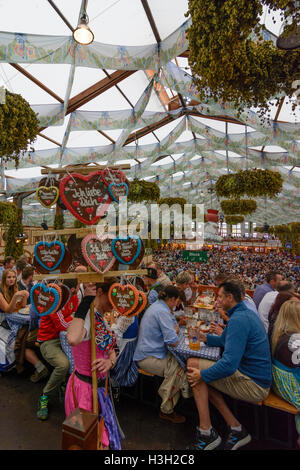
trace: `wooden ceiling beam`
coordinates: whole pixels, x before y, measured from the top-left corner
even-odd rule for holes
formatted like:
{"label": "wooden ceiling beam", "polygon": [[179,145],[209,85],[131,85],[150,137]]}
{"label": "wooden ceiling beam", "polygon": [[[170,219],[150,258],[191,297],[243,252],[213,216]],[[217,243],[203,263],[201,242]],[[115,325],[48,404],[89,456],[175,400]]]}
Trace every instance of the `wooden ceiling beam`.
{"label": "wooden ceiling beam", "polygon": [[[137,71],[133,70],[127,71],[119,70],[114,72],[109,76],[97,82],[93,85],[70,99],[66,113],[66,115],[71,113],[88,102],[106,91],[131,75]],[[42,131],[47,127],[43,127],[38,130]]]}
{"label": "wooden ceiling beam", "polygon": [[141,0],[141,2],[143,6],[147,17],[151,27],[153,33],[157,42],[158,43],[162,42],[157,28],[155,22],[150,8],[147,0]]}
{"label": "wooden ceiling beam", "polygon": [[52,0],[48,0],[48,1],[51,6],[56,12],[60,17],[66,25],[72,32],[72,33],[74,32],[74,28],[72,26],[66,18]]}
{"label": "wooden ceiling beam", "polygon": [[115,144],[115,141],[108,135],[104,132],[100,130],[98,130],[99,133],[108,139],[111,143]]}
{"label": "wooden ceiling beam", "polygon": [[[129,144],[136,140],[141,138],[159,128],[175,120],[170,116],[166,116],[165,118],[158,122],[145,127],[137,131],[130,134],[126,141],[125,140],[124,146]],[[179,117],[183,116],[182,115],[181,113],[178,117]]]}
{"label": "wooden ceiling beam", "polygon": [[137,71],[135,70],[131,70],[127,71],[121,70],[117,70],[110,75],[110,77],[106,77],[72,98],[69,101],[69,102],[66,114],[68,114],[74,111],[88,102],[106,91],[121,81],[127,78],[131,75]]}
{"label": "wooden ceiling beam", "polygon": [[10,63],[11,66],[15,68],[18,72],[22,73],[23,75],[34,83],[50,95],[56,100],[61,103],[64,103],[64,100],[61,98],[50,89],[37,79],[25,69],[20,66],[20,65],[12,63]]}
{"label": "wooden ceiling beam", "polygon": [[53,139],[39,132],[38,131],[38,135],[43,138],[55,144],[60,147],[61,147],[62,144],[61,144]]}
{"label": "wooden ceiling beam", "polygon": [[[166,116],[165,118],[158,122],[151,125],[145,127],[131,134],[127,139],[124,145],[127,145],[140,138],[167,124],[175,120],[172,116]],[[182,112],[175,118],[177,119],[184,115],[191,115],[203,118],[208,119],[227,122],[235,124],[244,125],[244,124],[232,118],[229,118],[225,116],[209,116],[193,111],[186,110],[186,111],[182,110]]]}

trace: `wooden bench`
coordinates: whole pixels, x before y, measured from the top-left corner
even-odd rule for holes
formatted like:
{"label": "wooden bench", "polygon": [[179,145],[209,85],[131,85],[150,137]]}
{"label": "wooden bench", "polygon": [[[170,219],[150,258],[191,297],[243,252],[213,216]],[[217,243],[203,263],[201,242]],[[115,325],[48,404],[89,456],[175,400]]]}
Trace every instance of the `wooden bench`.
{"label": "wooden bench", "polygon": [[281,398],[276,395],[271,391],[268,396],[262,403],[265,406],[277,409],[283,411],[287,413],[295,414],[295,415],[299,412],[296,407],[292,405],[282,398]]}
{"label": "wooden bench", "polygon": [[138,371],[139,373],[143,375],[150,376],[154,377],[155,375],[151,373],[149,373],[139,368]]}
{"label": "wooden bench", "polygon": [[282,398],[277,396],[272,390],[263,402],[263,435],[265,439],[284,446],[290,449],[295,448],[296,431],[294,419],[294,416],[299,412],[296,407],[292,405]]}

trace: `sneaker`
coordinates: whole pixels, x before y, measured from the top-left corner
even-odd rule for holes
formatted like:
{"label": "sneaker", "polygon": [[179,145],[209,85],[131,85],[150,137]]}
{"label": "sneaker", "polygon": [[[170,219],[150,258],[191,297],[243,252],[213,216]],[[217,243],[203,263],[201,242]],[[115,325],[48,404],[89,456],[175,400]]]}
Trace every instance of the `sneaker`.
{"label": "sneaker", "polygon": [[48,417],[48,397],[45,395],[41,395],[39,399],[37,415],[37,418],[41,420],[46,420]]}
{"label": "sneaker", "polygon": [[242,430],[240,431],[236,431],[231,429],[230,427],[229,432],[229,433],[223,445],[223,450],[235,450],[245,445],[251,441],[251,436],[242,424]]}
{"label": "sneaker", "polygon": [[197,429],[196,437],[196,441],[190,446],[186,448],[189,450],[211,450],[215,449],[220,446],[220,445],[222,441],[220,436],[217,431],[213,428],[212,427],[210,434],[211,435],[207,435],[203,434]]}
{"label": "sneaker", "polygon": [[159,415],[160,419],[161,419],[169,421],[175,424],[180,424],[185,422],[186,420],[187,419],[183,416],[173,411],[171,414],[166,414],[162,412],[161,411]]}
{"label": "sneaker", "polygon": [[30,377],[30,381],[34,382],[32,383],[36,383],[38,382],[42,379],[47,377],[49,374],[49,372],[47,368],[45,367],[41,370],[43,371],[38,372],[36,369],[35,371]]}

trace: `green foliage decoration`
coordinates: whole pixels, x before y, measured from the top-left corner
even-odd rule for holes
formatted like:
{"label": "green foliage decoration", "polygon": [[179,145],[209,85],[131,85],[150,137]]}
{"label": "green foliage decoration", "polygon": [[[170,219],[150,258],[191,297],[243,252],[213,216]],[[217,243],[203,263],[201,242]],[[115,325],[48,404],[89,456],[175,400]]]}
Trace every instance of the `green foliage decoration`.
{"label": "green foliage decoration", "polygon": [[216,183],[215,188],[217,196],[222,197],[228,197],[232,196],[236,198],[246,195],[252,197],[268,197],[273,198],[281,192],[283,183],[283,180],[279,172],[275,172],[271,170],[253,169],[249,170],[246,170],[231,174],[223,175],[219,177]]}
{"label": "green foliage decoration", "polygon": [[236,214],[247,215],[252,213],[256,211],[257,207],[257,204],[255,200],[249,199],[227,199],[229,200],[225,200],[221,201],[221,206],[222,210],[225,215],[231,215]]}
{"label": "green foliage decoration", "polygon": [[16,259],[17,259],[22,255],[24,251],[23,246],[23,242],[19,242],[19,243],[16,242],[16,238],[19,234],[23,233],[23,226],[21,221],[21,217],[17,217],[14,223],[10,224],[7,234],[7,240],[5,246],[5,256],[12,256]]}
{"label": "green foliage decoration", "polygon": [[183,210],[185,204],[187,204],[187,200],[184,198],[173,197],[169,197],[167,198],[160,198],[157,202],[159,205],[166,204],[171,207],[172,205],[177,204],[181,206]]}
{"label": "green foliage decoration", "polygon": [[191,14],[192,24],[187,31],[189,42],[189,62],[201,102],[208,100],[230,102],[241,112],[244,107],[260,107],[260,115],[265,114],[270,108],[269,100],[282,94],[291,98],[294,92],[292,84],[299,74],[299,56],[298,51],[293,52],[279,50],[272,41],[263,39],[263,27],[259,21],[264,4],[277,10],[284,8],[291,2],[285,1],[255,0],[189,0],[189,9],[186,15]]}
{"label": "green foliage decoration", "polygon": [[150,202],[157,201],[160,196],[160,190],[158,185],[154,182],[150,182],[142,180],[135,178],[130,184],[128,196],[128,201],[133,202]]}
{"label": "green foliage decoration", "polygon": [[86,224],[85,224],[81,221],[77,219],[74,222],[74,228],[82,228],[86,227]]}
{"label": "green foliage decoration", "polygon": [[59,213],[55,215],[54,222],[54,230],[59,230],[64,229],[64,218],[63,213]]}
{"label": "green foliage decoration", "polygon": [[7,237],[5,247],[5,256],[12,256],[17,260],[23,253],[23,242],[16,243],[16,238],[19,234],[23,233],[23,229],[21,212],[14,203],[10,202],[0,202],[0,224],[8,228],[7,233]]}
{"label": "green foliage decoration", "polygon": [[0,202],[0,225],[5,225],[7,226],[14,223],[16,220],[18,216],[18,210],[17,205],[11,202]]}
{"label": "green foliage decoration", "polygon": [[243,216],[235,215],[227,215],[229,216],[225,216],[225,222],[229,225],[236,225],[240,223],[244,222],[244,218]]}
{"label": "green foliage decoration", "polygon": [[[286,243],[291,243],[292,246],[291,251],[293,253],[300,254],[300,222],[292,222],[287,224],[277,225],[269,227],[268,233],[273,234],[280,240],[283,249],[286,249]],[[258,227],[254,228],[256,232],[265,233],[264,227]]]}
{"label": "green foliage decoration", "polygon": [[20,155],[24,155],[27,150],[29,145],[33,143],[37,135],[39,127],[39,122],[36,114],[32,109],[29,104],[21,95],[12,93],[6,90],[5,104],[0,104],[0,157],[3,157],[8,160],[15,160],[16,169],[18,166]]}

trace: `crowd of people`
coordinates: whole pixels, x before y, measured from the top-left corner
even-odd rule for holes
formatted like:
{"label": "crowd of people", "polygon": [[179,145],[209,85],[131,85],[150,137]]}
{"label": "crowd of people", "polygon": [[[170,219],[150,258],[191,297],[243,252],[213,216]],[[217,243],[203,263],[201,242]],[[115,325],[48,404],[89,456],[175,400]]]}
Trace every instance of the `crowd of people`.
{"label": "crowd of people", "polygon": [[182,260],[182,250],[178,249],[163,249],[154,251],[154,258],[159,264],[165,273],[167,273],[171,278],[175,278],[178,273],[184,270],[189,269],[195,272],[196,279],[200,284],[209,285],[215,285],[215,278],[220,271],[229,271],[233,274],[240,276],[244,284],[246,289],[254,290],[256,286],[264,281],[267,272],[272,269],[285,273],[285,278],[300,287],[300,266],[296,261],[295,257],[285,253],[278,253],[272,249],[269,254],[261,253],[246,252],[241,250],[231,250],[223,251],[215,248],[207,251],[207,262],[190,262]]}
{"label": "crowd of people", "polygon": [[[271,389],[297,408],[296,427],[300,436],[300,318],[299,271],[293,259],[279,254],[260,255],[241,252],[221,252],[214,250],[208,252],[208,262],[203,264],[184,262],[180,250],[159,250],[154,253],[154,261],[148,266],[146,274],[134,280],[147,295],[147,306],[138,316],[126,317],[118,315],[113,310],[108,294],[110,286],[119,279],[112,278],[97,284],[79,284],[76,278],[62,281],[70,289],[70,298],[63,308],[54,313],[39,317],[30,304],[29,292],[33,285],[34,268],[25,256],[16,261],[11,257],[6,258],[0,271],[1,280],[0,297],[0,370],[5,371],[14,365],[20,374],[27,365],[34,370],[29,379],[34,383],[41,383],[41,393],[37,407],[37,419],[48,419],[51,396],[58,391],[64,399],[66,418],[78,407],[93,411],[92,381],[92,370],[97,374],[100,415],[106,416],[99,438],[104,449],[120,449],[124,435],[116,417],[112,393],[105,394],[106,379],[109,375],[112,390],[134,385],[138,378],[139,369],[163,378],[158,392],[161,399],[159,418],[173,424],[183,423],[187,419],[175,411],[180,398],[194,398],[199,417],[199,424],[195,432],[195,441],[189,448],[195,450],[236,449],[247,444],[251,439],[250,434],[234,415],[224,399],[223,394],[245,401],[259,403],[267,397]],[[193,305],[202,284],[218,288],[214,308],[222,320],[219,324],[211,322],[209,333],[200,332],[200,340],[209,347],[219,347],[222,355],[217,362],[191,356],[186,360],[186,368],[179,363],[172,351],[178,345],[181,333],[188,321],[187,312],[195,309]],[[212,427],[209,402],[220,412],[229,428],[224,438]],[[95,310],[96,358],[92,363],[90,312],[92,302]],[[30,322],[23,325],[14,323],[12,314],[29,307]],[[88,267],[78,264],[72,268],[76,272],[86,272]],[[12,353],[7,331],[14,339]],[[68,350],[63,344],[62,333],[67,340]],[[253,296],[245,293],[250,287],[254,290]]]}

